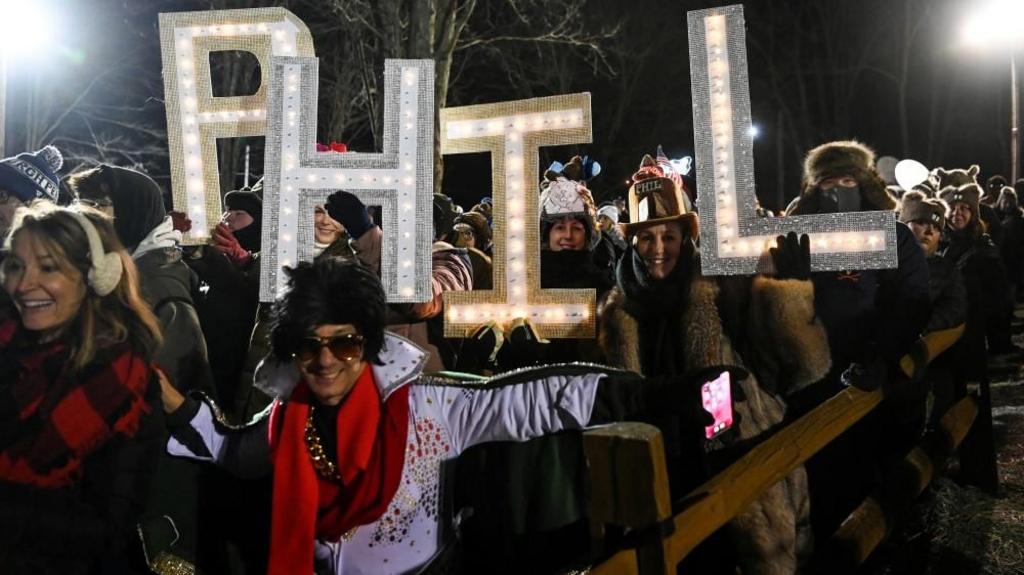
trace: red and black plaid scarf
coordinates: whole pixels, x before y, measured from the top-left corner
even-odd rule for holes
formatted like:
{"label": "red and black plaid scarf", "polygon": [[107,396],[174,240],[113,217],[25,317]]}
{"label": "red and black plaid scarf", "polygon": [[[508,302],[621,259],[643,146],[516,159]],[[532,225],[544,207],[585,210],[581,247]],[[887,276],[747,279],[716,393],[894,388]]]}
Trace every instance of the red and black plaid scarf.
{"label": "red and black plaid scarf", "polygon": [[74,375],[69,368],[70,350],[63,343],[31,344],[19,331],[18,321],[13,320],[0,321],[0,477],[8,481],[44,487],[58,487],[70,485],[79,478],[84,460],[116,435],[131,437],[136,433],[142,416],[151,410],[145,399],[147,387],[153,380],[153,371],[147,362],[132,352],[127,343],[103,350],[90,366]]}

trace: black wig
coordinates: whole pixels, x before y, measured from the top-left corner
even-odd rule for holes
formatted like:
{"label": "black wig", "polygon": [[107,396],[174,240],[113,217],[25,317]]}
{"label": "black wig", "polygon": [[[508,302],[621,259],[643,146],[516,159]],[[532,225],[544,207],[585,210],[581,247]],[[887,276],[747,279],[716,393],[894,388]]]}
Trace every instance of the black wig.
{"label": "black wig", "polygon": [[380,364],[379,353],[383,346],[386,309],[386,300],[382,284],[375,274],[360,264],[333,257],[322,257],[312,263],[304,262],[293,268],[284,268],[288,278],[286,293],[275,304],[271,342],[274,355],[282,361],[290,361],[297,341],[310,335],[319,326],[327,324],[353,324],[364,338],[363,359]]}

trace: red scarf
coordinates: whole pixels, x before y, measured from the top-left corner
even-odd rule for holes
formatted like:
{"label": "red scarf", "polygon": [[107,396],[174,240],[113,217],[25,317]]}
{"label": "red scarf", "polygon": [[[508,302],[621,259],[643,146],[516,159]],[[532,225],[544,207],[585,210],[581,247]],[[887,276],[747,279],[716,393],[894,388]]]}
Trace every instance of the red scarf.
{"label": "red scarf", "polygon": [[146,400],[147,389],[153,378],[153,372],[148,364],[123,344],[100,350],[95,361],[76,374],[68,370],[69,350],[64,343],[34,344],[22,340],[16,320],[0,321],[0,462],[0,477],[7,481],[49,488],[63,487],[73,484],[80,478],[84,461],[116,436],[130,437],[135,434],[143,415],[152,411]]}
{"label": "red scarf", "polygon": [[310,389],[301,381],[285,405],[278,400],[271,411],[270,442],[274,468],[269,575],[288,575],[312,572],[315,538],[336,541],[352,528],[374,522],[382,516],[398,488],[404,463],[409,411],[407,385],[396,390],[383,405],[370,366],[366,365],[337,413],[337,464],[342,481],[340,485],[320,477],[314,468],[305,439],[305,429],[310,410]]}

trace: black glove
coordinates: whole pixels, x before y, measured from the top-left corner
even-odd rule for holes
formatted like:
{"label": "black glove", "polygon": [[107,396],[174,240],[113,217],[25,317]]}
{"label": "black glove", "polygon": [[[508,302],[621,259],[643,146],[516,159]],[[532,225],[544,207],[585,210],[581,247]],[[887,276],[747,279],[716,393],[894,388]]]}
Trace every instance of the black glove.
{"label": "black glove", "polygon": [[873,391],[885,385],[887,376],[884,363],[880,360],[874,360],[866,362],[854,362],[841,374],[841,382],[846,386],[851,386],[864,391]]}
{"label": "black glove", "polygon": [[803,234],[798,238],[796,233],[791,231],[785,236],[777,236],[777,246],[769,249],[775,268],[777,278],[782,279],[806,280],[810,278],[810,240],[808,234]]}
{"label": "black glove", "polygon": [[458,360],[458,370],[469,373],[480,374],[493,371],[494,367],[492,359],[495,348],[498,344],[497,335],[491,324],[480,326],[469,338],[463,341]]}
{"label": "black glove", "polygon": [[341,223],[352,239],[357,239],[374,226],[365,206],[355,195],[345,191],[338,191],[328,196],[325,208],[331,218]]}
{"label": "black glove", "polygon": [[505,336],[505,341],[497,357],[498,366],[503,371],[534,365],[539,365],[545,363],[548,342],[541,340],[530,324],[522,323],[512,328]]}

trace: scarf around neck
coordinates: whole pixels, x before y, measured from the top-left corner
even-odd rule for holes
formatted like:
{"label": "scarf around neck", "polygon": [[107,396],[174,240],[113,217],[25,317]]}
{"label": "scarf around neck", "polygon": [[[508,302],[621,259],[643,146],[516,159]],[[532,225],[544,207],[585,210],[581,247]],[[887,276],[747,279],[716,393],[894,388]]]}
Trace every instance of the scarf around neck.
{"label": "scarf around neck", "polygon": [[[371,368],[368,364],[359,375],[352,389],[336,411],[336,466],[340,482],[318,475],[307,440],[307,422],[312,426],[311,411],[317,409],[316,401],[307,385],[300,381],[286,404],[278,400],[272,408],[270,426],[270,443],[273,462],[273,485],[269,575],[283,575],[310,571],[313,565],[314,539],[337,541],[350,529],[375,522],[382,516],[397,491],[403,470],[409,421],[408,386],[402,386],[382,402]],[[321,446],[331,443],[321,440]]]}
{"label": "scarf around neck", "polygon": [[659,280],[651,278],[645,263],[634,247],[630,246],[620,259],[616,268],[616,283],[626,296],[624,307],[633,316],[647,318],[678,310],[685,306],[694,265],[693,256],[694,251],[692,242],[685,241],[674,268],[666,278]]}
{"label": "scarf around neck", "polygon": [[85,460],[116,437],[134,437],[143,417],[152,410],[145,397],[153,378],[153,371],[148,363],[132,352],[128,344],[119,344],[101,351],[97,360],[78,373],[69,371],[70,348],[60,341],[44,344],[29,342],[15,320],[0,321],[0,477],[7,481],[47,488],[69,487],[81,479]]}

